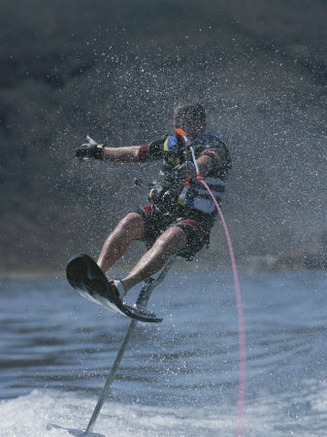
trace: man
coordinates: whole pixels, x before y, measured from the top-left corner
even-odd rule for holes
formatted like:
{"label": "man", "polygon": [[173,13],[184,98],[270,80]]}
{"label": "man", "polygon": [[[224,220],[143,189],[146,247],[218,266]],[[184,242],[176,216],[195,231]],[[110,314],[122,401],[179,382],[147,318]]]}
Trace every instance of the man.
{"label": "man", "polygon": [[174,135],[168,135],[151,143],[138,146],[116,147],[108,147],[98,144],[89,138],[89,142],[81,146],[76,152],[76,156],[120,162],[149,162],[155,160],[163,160],[160,185],[150,191],[149,198],[152,203],[126,215],[105,241],[97,262],[104,273],[120,258],[134,239],[141,239],[146,243],[148,250],[141,258],[129,274],[124,279],[109,281],[121,300],[130,288],[159,271],[174,253],[190,260],[204,246],[209,244],[209,237],[217,212],[215,205],[210,195],[196,176],[196,167],[192,159],[191,146],[193,150],[199,172],[206,181],[218,203],[221,201],[231,164],[229,152],[226,146],[217,135],[206,131],[206,117],[204,108],[198,101],[188,100],[177,105],[174,112]]}

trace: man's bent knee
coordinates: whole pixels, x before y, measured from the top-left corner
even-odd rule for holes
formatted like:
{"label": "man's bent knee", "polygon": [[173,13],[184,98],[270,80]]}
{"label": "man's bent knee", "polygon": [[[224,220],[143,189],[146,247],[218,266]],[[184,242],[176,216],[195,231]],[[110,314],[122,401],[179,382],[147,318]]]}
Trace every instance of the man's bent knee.
{"label": "man's bent knee", "polygon": [[139,238],[143,236],[145,227],[144,228],[144,223],[143,219],[138,213],[132,212],[128,214],[119,222],[119,223],[118,227],[125,231],[134,235],[134,238]]}
{"label": "man's bent knee", "polygon": [[175,253],[183,249],[185,246],[187,242],[187,238],[185,232],[180,228],[176,226],[173,226],[165,231],[158,239],[157,242],[158,243],[164,247],[171,253]]}

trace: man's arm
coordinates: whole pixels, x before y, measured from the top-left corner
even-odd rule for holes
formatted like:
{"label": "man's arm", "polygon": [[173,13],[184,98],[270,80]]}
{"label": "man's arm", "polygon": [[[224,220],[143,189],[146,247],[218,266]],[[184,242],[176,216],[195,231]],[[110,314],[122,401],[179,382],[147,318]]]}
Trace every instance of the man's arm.
{"label": "man's arm", "polygon": [[138,146],[114,147],[108,147],[104,146],[103,155],[103,159],[118,162],[139,162],[139,151],[141,147],[142,146]]}
{"label": "man's arm", "polygon": [[87,136],[87,142],[81,145],[76,151],[76,157],[81,158],[97,159],[102,160],[107,160],[119,162],[139,162],[139,151],[142,146],[113,147],[108,147],[103,144],[99,144],[91,138],[92,137]]}
{"label": "man's arm", "polygon": [[208,154],[203,154],[198,157],[196,161],[197,161],[197,166],[198,164],[200,174],[204,177],[208,174],[207,173],[214,169],[216,163],[214,158]]}
{"label": "man's arm", "polygon": [[230,162],[224,150],[216,149],[207,149],[199,155],[197,159],[197,163],[199,167],[200,173],[202,176],[206,176],[206,174],[214,170],[218,170],[224,168],[230,167]]}

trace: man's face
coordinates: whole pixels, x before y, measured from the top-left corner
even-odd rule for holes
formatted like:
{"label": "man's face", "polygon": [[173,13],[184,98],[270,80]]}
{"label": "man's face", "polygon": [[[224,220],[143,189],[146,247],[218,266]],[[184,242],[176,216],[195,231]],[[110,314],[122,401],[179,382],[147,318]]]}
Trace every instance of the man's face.
{"label": "man's face", "polygon": [[183,129],[186,133],[187,136],[191,138],[195,138],[202,134],[204,132],[205,128],[200,122],[196,122],[186,117],[181,116],[179,117],[175,117],[174,120],[174,127]]}

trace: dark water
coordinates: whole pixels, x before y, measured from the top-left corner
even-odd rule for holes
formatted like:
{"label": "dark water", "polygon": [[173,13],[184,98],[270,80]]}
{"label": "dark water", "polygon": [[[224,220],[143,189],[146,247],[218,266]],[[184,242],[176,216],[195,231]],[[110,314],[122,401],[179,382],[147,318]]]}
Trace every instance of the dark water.
{"label": "dark water", "polygon": [[[94,430],[107,436],[234,436],[237,411],[239,357],[237,313],[232,275],[228,274],[172,274],[154,292],[149,305],[165,319],[160,325],[138,323]],[[70,435],[65,428],[85,429],[129,323],[128,319],[111,313],[81,298],[61,279],[56,280],[6,281],[1,283],[1,358],[0,409],[2,418],[0,436],[54,436]],[[240,275],[247,344],[247,386],[244,436],[327,436],[326,322],[327,294],[327,275],[321,271],[277,274]],[[63,428],[47,429],[50,422]],[[132,292],[129,299],[135,298],[137,294]]]}

